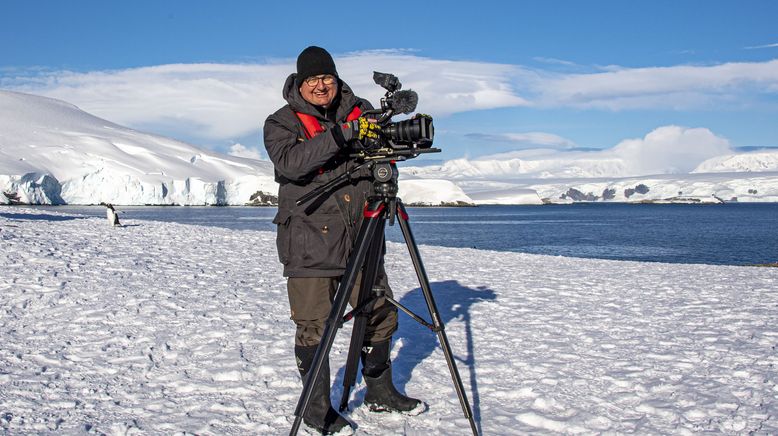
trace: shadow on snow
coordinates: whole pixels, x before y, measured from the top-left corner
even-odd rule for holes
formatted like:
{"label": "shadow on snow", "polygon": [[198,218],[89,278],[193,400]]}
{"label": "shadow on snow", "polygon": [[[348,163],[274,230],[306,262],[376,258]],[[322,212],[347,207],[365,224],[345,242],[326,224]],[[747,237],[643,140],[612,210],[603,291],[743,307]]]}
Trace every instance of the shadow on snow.
{"label": "shadow on snow", "polygon": [[[458,349],[456,345],[452,345],[452,351],[463,385],[467,386],[468,374],[471,395],[467,395],[473,410],[473,417],[480,430],[480,399],[476,376],[473,332],[472,328],[471,307],[478,302],[496,299],[494,291],[485,287],[473,288],[466,287],[453,280],[430,283],[441,321],[447,326],[451,320],[457,320],[464,325],[466,344],[466,350]],[[405,393],[406,385],[410,382],[414,369],[440,346],[436,333],[418,323],[400,311],[400,321],[398,330],[394,335],[394,340],[403,342],[396,358],[392,360],[393,379],[398,390]],[[407,294],[398,302],[431,323],[430,315],[421,288],[415,288]],[[344,371],[342,367],[335,377],[335,397],[340,399]],[[363,402],[365,391],[361,389],[350,402],[349,406],[351,410]],[[446,379],[447,386],[440,388],[456,392],[454,382],[449,375]],[[435,396],[435,392],[413,392],[422,400]],[[441,352],[438,358],[445,362],[445,358]],[[423,378],[425,374],[416,374],[416,377]],[[362,378],[360,370],[357,382]],[[447,335],[452,342],[450,334],[447,330]]]}

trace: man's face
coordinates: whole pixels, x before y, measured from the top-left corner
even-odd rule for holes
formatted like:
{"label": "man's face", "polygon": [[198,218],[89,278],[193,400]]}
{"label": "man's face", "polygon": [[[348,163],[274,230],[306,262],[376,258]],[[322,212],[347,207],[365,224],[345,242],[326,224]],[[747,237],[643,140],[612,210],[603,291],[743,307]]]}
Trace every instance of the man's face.
{"label": "man's face", "polygon": [[319,75],[309,77],[305,79],[299,89],[300,93],[305,100],[313,105],[320,106],[327,108],[335,98],[338,88],[338,83],[336,78],[331,75]]}

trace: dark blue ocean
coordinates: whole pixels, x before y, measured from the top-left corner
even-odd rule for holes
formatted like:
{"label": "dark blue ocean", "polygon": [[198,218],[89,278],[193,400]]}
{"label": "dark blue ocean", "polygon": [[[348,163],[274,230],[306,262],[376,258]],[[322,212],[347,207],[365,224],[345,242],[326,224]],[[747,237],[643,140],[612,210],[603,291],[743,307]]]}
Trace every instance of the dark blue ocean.
{"label": "dark blue ocean", "polygon": [[[409,208],[411,228],[418,243],[422,244],[591,258],[660,262],[746,265],[778,262],[778,203],[750,204],[711,205],[593,204],[526,206],[484,206],[469,208]],[[272,221],[276,208],[236,207],[127,207],[118,207],[122,212],[122,219],[154,220],[222,227],[237,230],[251,229],[274,230]],[[104,207],[59,206],[57,210],[104,217]],[[387,229],[387,239],[402,242],[399,225]]]}

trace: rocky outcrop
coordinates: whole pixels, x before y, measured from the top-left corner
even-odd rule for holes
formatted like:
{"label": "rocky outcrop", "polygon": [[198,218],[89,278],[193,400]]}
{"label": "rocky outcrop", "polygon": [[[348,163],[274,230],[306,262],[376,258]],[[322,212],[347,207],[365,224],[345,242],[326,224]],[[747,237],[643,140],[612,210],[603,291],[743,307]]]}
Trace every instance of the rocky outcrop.
{"label": "rocky outcrop", "polygon": [[257,191],[256,193],[252,194],[249,200],[245,205],[250,206],[278,206],[278,197],[274,195],[261,191]]}

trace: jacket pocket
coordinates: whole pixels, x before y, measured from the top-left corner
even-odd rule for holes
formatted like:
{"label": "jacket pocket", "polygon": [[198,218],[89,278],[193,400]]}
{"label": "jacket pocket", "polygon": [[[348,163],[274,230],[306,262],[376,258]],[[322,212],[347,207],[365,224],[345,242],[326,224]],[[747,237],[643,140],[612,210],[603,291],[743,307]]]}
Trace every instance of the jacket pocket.
{"label": "jacket pocket", "polygon": [[294,245],[292,251],[300,250],[299,255],[302,267],[307,268],[327,270],[344,268],[351,248],[347,237],[345,224],[340,214],[316,214],[311,216],[294,217],[292,221],[293,232],[292,241]]}
{"label": "jacket pocket", "polygon": [[277,225],[277,236],[276,241],[278,257],[280,262],[285,265],[289,265],[290,259],[291,229],[289,224],[291,215],[289,210],[279,209],[272,222]]}

